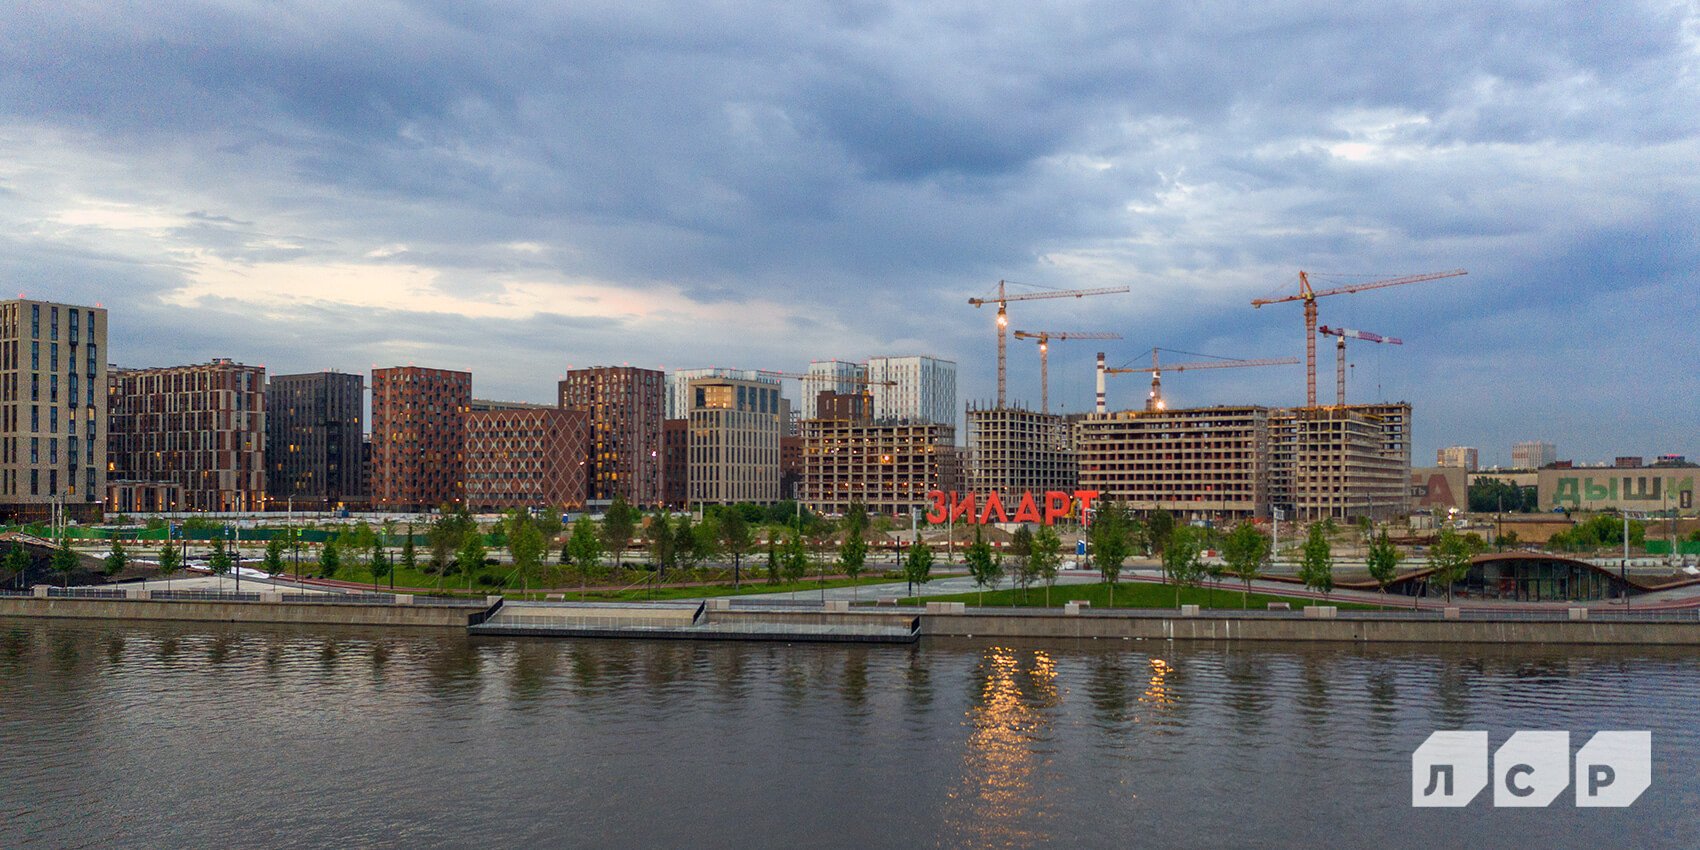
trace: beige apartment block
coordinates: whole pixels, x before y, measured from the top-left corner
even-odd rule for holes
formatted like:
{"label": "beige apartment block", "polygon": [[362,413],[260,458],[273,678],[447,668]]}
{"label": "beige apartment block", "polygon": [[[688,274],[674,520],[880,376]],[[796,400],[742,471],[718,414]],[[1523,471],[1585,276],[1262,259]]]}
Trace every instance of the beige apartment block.
{"label": "beige apartment block", "polygon": [[0,513],[12,520],[46,519],[60,509],[72,518],[89,519],[99,516],[106,489],[108,461],[107,382],[107,311],[103,308],[27,299],[0,301]]}
{"label": "beige apartment block", "polygon": [[781,469],[781,441],[784,425],[780,386],[774,381],[711,377],[691,380],[686,389],[688,410],[687,487],[691,504],[773,503],[779,500]]}
{"label": "beige apartment block", "polygon": [[1270,409],[1251,406],[1125,411],[1088,415],[1078,423],[1079,488],[1099,491],[1101,500],[1117,500],[1138,513],[1164,509],[1184,520],[1203,519],[1229,520],[1268,516],[1270,480]]}
{"label": "beige apartment block", "polygon": [[1079,481],[1080,463],[1074,447],[1073,425],[1064,415],[1044,413],[1013,407],[980,407],[971,405],[966,412],[966,439],[967,485],[970,491],[981,494],[998,493],[1002,495],[1029,492],[1072,491]]}

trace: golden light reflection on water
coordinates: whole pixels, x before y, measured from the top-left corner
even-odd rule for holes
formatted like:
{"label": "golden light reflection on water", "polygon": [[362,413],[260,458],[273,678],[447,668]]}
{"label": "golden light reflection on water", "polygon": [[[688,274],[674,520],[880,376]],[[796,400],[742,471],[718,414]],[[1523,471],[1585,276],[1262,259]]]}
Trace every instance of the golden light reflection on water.
{"label": "golden light reflection on water", "polygon": [[1149,658],[1150,672],[1147,687],[1139,698],[1141,703],[1162,707],[1174,705],[1176,698],[1167,680],[1173,671],[1173,666],[1161,658]]}
{"label": "golden light reflection on water", "polygon": [[1037,798],[1032,777],[1044,756],[1039,747],[1048,739],[1055,710],[1060,704],[1056,660],[1046,651],[989,646],[975,671],[978,691],[964,719],[970,730],[966,748],[962,787],[951,794],[953,827],[975,846],[1033,845],[1047,840],[1044,832],[1033,825],[1043,821],[1043,814],[1030,811]]}

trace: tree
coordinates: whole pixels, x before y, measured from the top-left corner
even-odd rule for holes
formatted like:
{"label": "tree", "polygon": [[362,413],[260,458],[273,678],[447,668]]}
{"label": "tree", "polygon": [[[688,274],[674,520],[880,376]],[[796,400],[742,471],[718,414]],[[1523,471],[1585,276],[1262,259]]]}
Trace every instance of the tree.
{"label": "tree", "polygon": [[1094,517],[1089,533],[1089,541],[1092,561],[1109,587],[1109,606],[1113,608],[1115,590],[1124,561],[1132,552],[1129,517],[1120,502],[1110,500],[1101,506]]}
{"label": "tree", "polygon": [[223,538],[219,538],[214,541],[214,547],[208,562],[208,568],[213,575],[221,577],[231,572],[233,565],[233,560]]}
{"label": "tree", "polygon": [[579,573],[581,586],[581,602],[584,596],[588,573],[599,565],[603,552],[603,541],[595,522],[588,516],[581,516],[573,524],[572,530],[564,549],[569,561],[573,564]]}
{"label": "tree", "polygon": [[416,573],[418,569],[418,562],[414,539],[414,525],[408,524],[402,544],[400,556],[400,567],[410,575]]}
{"label": "tree", "polygon": [[[169,586],[170,576],[180,568],[180,560],[177,548],[171,540],[167,539],[162,545],[158,558],[158,568],[161,576],[165,577]],[[14,546],[14,552],[21,552],[23,548]],[[26,554],[26,567],[27,565],[27,552]]]}
{"label": "tree", "polygon": [[770,585],[778,585],[781,580],[781,569],[777,541],[770,537],[768,543],[765,570],[766,576],[766,583]]}
{"label": "tree", "polygon": [[107,576],[115,576],[124,571],[128,565],[128,555],[124,548],[122,540],[114,538],[111,550],[104,560],[104,571]]}
{"label": "tree", "polygon": [[786,581],[792,583],[798,582],[805,576],[809,563],[808,552],[800,534],[792,530],[786,541],[780,559],[780,566]]}
{"label": "tree", "polygon": [[538,573],[541,582],[542,560],[548,541],[528,510],[519,509],[510,517],[508,545],[516,573],[520,575],[523,587],[533,573]]}
{"label": "tree", "polygon": [[341,561],[338,544],[334,538],[327,538],[320,552],[319,567],[320,575],[324,578],[333,578],[340,567]]}
{"label": "tree", "polygon": [[1269,557],[1271,550],[1271,539],[1252,523],[1247,521],[1240,523],[1228,534],[1223,547],[1223,558],[1229,571],[1243,582],[1242,597],[1242,609],[1247,608],[1249,603],[1249,591],[1253,580],[1257,578],[1264,563]]}
{"label": "tree", "polygon": [[392,574],[392,566],[379,538],[374,536],[371,545],[369,556],[369,570],[372,576],[374,590],[376,590],[381,580]]}
{"label": "tree", "polygon": [[[27,580],[27,573],[31,565],[31,560],[28,550],[21,544],[14,542],[9,546],[5,558],[5,566],[7,570],[13,573],[15,581],[19,583],[20,588],[23,581]],[[175,552],[168,540],[165,546],[165,550],[170,550],[174,557]]]}
{"label": "tree", "polygon": [[1333,587],[1333,563],[1330,542],[1327,535],[1328,522],[1317,522],[1310,525],[1305,543],[1302,548],[1299,577],[1307,588],[1320,591],[1326,596],[1330,593]]}
{"label": "tree", "polygon": [[69,537],[62,536],[50,559],[50,563],[54,571],[61,573],[63,577],[63,586],[68,587],[69,576],[71,572],[78,568],[79,562],[75,553],[71,548]]}
{"label": "tree", "polygon": [[854,584],[864,570],[867,556],[868,544],[857,531],[850,531],[846,536],[839,549],[839,562],[844,574],[852,581],[853,597],[855,596],[855,589]]}
{"label": "tree", "polygon": [[675,557],[680,567],[688,572],[694,571],[700,562],[701,547],[689,514],[678,518],[673,527]]}
{"label": "tree", "polygon": [[1157,509],[1149,514],[1146,521],[1146,534],[1149,544],[1155,552],[1159,554],[1163,552],[1176,527],[1173,515],[1163,509]]}
{"label": "tree", "polygon": [[1199,536],[1192,527],[1182,526],[1171,530],[1162,551],[1162,562],[1165,574],[1175,586],[1175,603],[1178,609],[1181,603],[1181,587],[1196,585],[1202,574],[1200,554]]}
{"label": "tree", "polygon": [[672,531],[668,513],[664,511],[659,511],[651,517],[647,532],[649,543],[651,559],[657,571],[656,576],[657,580],[665,579],[666,570],[676,562],[677,552],[677,540]]}
{"label": "tree", "polygon": [[910,594],[916,596],[915,585],[924,586],[930,579],[930,574],[933,558],[930,548],[923,542],[917,541],[915,545],[910,549],[904,561],[903,570],[905,577],[911,588]]}
{"label": "tree", "polygon": [[[1027,597],[1027,587],[1032,578],[1030,563],[1033,550],[1033,534],[1026,525],[1020,525],[1013,534],[1009,550],[1012,562],[1010,568],[1011,578],[1021,589],[1024,604]],[[1012,606],[1014,602],[1012,594]]]}
{"label": "tree", "polygon": [[721,512],[718,521],[718,528],[722,548],[725,553],[731,556],[733,563],[734,588],[739,587],[741,562],[742,557],[750,551],[752,543],[749,525],[742,511],[735,508]]}
{"label": "tree", "polygon": [[623,555],[630,544],[637,528],[633,510],[622,495],[616,494],[604,517],[602,525],[603,540],[608,550],[614,555],[617,569],[623,565]]}
{"label": "tree", "polygon": [[1384,528],[1372,542],[1366,555],[1366,566],[1370,575],[1377,583],[1384,594],[1397,575],[1397,568],[1400,556]]}
{"label": "tree", "polygon": [[280,537],[275,536],[267,542],[262,562],[262,570],[274,578],[285,570],[283,557],[284,547],[284,540]]}
{"label": "tree", "polygon": [[1061,561],[1061,549],[1062,543],[1058,534],[1052,526],[1045,525],[1034,535],[1031,553],[1029,557],[1029,573],[1046,584],[1046,606],[1049,607],[1050,591],[1056,581]]}
{"label": "tree", "polygon": [[1467,576],[1473,556],[1479,552],[1481,545],[1469,535],[1459,535],[1451,529],[1443,527],[1438,538],[1429,548],[1428,562],[1435,578],[1445,585],[1447,602],[1452,602],[1453,585]]}
{"label": "tree", "polygon": [[459,569],[466,574],[466,587],[470,590],[473,573],[481,569],[487,557],[487,553],[483,540],[483,535],[476,533],[466,534],[456,555],[456,563]]}
{"label": "tree", "polygon": [[976,525],[974,542],[965,550],[964,559],[975,584],[980,589],[980,603],[983,607],[983,596],[985,588],[996,585],[1003,573],[1002,560],[993,550],[990,544],[985,541],[981,526]]}

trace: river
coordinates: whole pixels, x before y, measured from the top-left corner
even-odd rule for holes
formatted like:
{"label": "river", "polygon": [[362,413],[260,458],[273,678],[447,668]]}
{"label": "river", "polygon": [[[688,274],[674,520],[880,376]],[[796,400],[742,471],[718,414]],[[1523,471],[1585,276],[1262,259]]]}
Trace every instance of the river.
{"label": "river", "polygon": [[[1393,648],[1140,642],[1013,643],[925,641],[913,647],[472,638],[425,631],[0,619],[0,847],[968,847],[1225,847],[1700,846],[1700,659],[1685,651],[1550,647]],[[1412,809],[1410,754],[1435,729],[1488,729],[1494,747],[1516,729],[1570,730],[1573,752],[1597,729],[1652,730],[1653,786],[1628,809],[1577,809],[1568,790],[1548,809],[1494,809],[1488,790],[1466,809]]]}

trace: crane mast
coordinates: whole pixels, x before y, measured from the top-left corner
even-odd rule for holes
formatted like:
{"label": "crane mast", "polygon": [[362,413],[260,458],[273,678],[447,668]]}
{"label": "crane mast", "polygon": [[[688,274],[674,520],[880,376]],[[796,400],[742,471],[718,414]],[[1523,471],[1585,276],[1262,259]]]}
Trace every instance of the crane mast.
{"label": "crane mast", "polygon": [[1383,336],[1365,331],[1341,328],[1333,328],[1323,326],[1318,329],[1318,335],[1327,335],[1336,337],[1337,368],[1337,404],[1344,407],[1346,403],[1346,350],[1345,339],[1350,338],[1371,342],[1398,345],[1402,345],[1402,339]]}
{"label": "crane mast", "polygon": [[1040,300],[1070,297],[1078,298],[1087,296],[1130,292],[1128,286],[1021,293],[1013,295],[1007,293],[1007,281],[999,280],[995,297],[968,299],[968,303],[976,308],[994,302],[998,307],[996,322],[997,332],[997,408],[1006,407],[1007,367],[1007,338],[1008,324],[1007,303],[1017,301]]}
{"label": "crane mast", "polygon": [[1151,392],[1147,399],[1146,411],[1164,410],[1166,406],[1161,389],[1161,371],[1175,372],[1208,369],[1251,367],[1298,364],[1299,360],[1292,357],[1256,359],[1227,359],[1165,364],[1159,362],[1159,349],[1153,348],[1152,353],[1152,365],[1148,367],[1105,367],[1105,353],[1099,352],[1097,359],[1097,413],[1106,413],[1105,377],[1112,374],[1149,373],[1153,375]]}
{"label": "crane mast", "polygon": [[1048,413],[1048,349],[1050,340],[1064,341],[1069,340],[1114,340],[1122,338],[1120,334],[1107,332],[1069,332],[1047,331],[1028,331],[1016,330],[1013,335],[1018,339],[1037,339],[1040,354],[1041,372],[1041,413]]}

